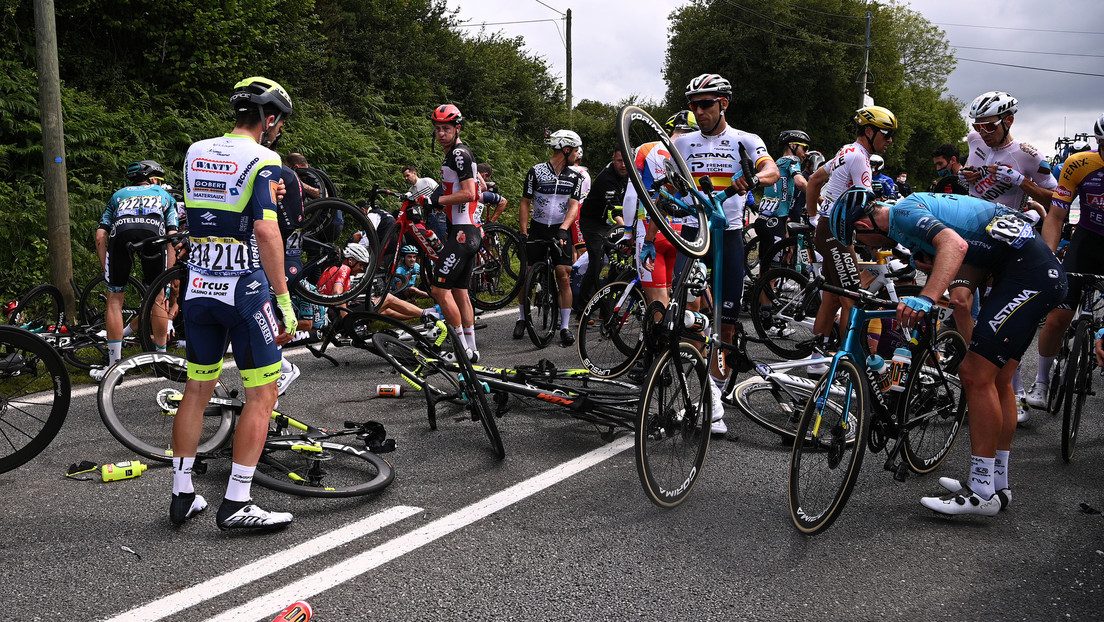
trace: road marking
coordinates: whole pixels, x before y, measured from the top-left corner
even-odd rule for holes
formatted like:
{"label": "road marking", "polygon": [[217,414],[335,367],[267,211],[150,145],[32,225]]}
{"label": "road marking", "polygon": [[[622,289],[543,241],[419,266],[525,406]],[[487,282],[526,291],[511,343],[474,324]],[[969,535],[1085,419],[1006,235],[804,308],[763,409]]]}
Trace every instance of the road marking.
{"label": "road marking", "polygon": [[[282,570],[306,559],[323,553],[423,511],[422,507],[396,506],[317,537],[286,550],[271,555],[232,571],[111,618],[108,622],[153,622]],[[283,603],[274,613],[287,604]]]}
{"label": "road marking", "polygon": [[210,618],[205,622],[239,622],[243,620],[268,620],[290,603],[300,599],[306,599],[353,579],[367,572],[503,509],[633,447],[632,437],[624,437],[497,493],[402,536],[255,599],[215,617]]}

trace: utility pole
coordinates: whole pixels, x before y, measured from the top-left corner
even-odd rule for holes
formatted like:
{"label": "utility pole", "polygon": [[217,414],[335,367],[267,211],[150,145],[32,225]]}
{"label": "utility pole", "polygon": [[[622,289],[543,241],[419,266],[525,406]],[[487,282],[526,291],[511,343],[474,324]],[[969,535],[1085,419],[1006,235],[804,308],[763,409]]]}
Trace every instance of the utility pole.
{"label": "utility pole", "polygon": [[572,13],[571,9],[567,9],[565,18],[566,24],[566,98],[569,115],[569,125],[572,121],[573,117],[572,94],[572,40],[571,36],[572,26]]}
{"label": "utility pole", "polygon": [[865,17],[866,28],[865,39],[864,60],[860,82],[861,84],[859,104],[859,108],[866,107],[867,87],[867,80],[869,72],[869,55],[871,44],[871,25],[872,13],[868,10]]}
{"label": "utility pole", "polygon": [[63,120],[62,113],[54,4],[53,0],[35,0],[34,7],[35,18],[37,70],[39,75],[40,107],[44,160],[44,171],[48,248],[51,280],[63,294],[67,318],[75,317],[75,294],[69,286],[72,276],[72,265],[68,198],[67,194]]}

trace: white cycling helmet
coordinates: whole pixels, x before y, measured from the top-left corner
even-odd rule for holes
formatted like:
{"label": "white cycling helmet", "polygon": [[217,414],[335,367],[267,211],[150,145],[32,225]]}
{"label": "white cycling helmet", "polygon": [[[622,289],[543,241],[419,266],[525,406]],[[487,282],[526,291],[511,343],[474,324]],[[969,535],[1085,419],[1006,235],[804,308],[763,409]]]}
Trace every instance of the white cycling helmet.
{"label": "white cycling helmet", "polygon": [[1018,100],[1006,92],[990,91],[978,96],[971,105],[968,117],[975,119],[996,116],[1002,117],[1017,113]]}
{"label": "white cycling helmet", "polygon": [[869,160],[871,169],[874,173],[880,172],[883,168],[885,164],[884,160],[881,156],[877,155],[871,155]]}
{"label": "white cycling helmet", "polygon": [[366,264],[370,264],[372,260],[369,250],[361,244],[357,243],[350,243],[345,248],[343,254],[344,258],[351,258],[359,262]]}
{"label": "white cycling helmet", "polygon": [[582,142],[581,138],[576,132],[569,130],[559,130],[550,135],[549,143],[552,148],[558,150],[567,147],[582,147]]}
{"label": "white cycling helmet", "polygon": [[1104,115],[1097,119],[1094,125],[1094,135],[1098,141],[1104,141]]}
{"label": "white cycling helmet", "polygon": [[730,82],[718,74],[705,73],[693,78],[686,87],[685,95],[688,99],[695,95],[713,93],[726,97],[731,96],[732,91],[732,87]]}

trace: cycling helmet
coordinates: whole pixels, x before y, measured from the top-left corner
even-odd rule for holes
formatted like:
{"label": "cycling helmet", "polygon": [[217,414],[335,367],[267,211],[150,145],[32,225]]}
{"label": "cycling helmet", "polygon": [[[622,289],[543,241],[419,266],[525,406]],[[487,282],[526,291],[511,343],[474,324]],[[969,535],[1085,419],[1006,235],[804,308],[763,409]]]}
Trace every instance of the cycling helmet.
{"label": "cycling helmet", "polygon": [[714,93],[727,97],[731,96],[732,90],[732,86],[728,80],[717,74],[706,73],[693,78],[686,87],[685,97],[689,98],[695,95],[701,94]]}
{"label": "cycling helmet", "polygon": [[230,100],[230,104],[236,113],[249,110],[250,106],[269,106],[277,109],[282,117],[290,117],[292,113],[292,103],[290,97],[284,88],[274,81],[259,76],[255,76],[243,80],[236,84]]}
{"label": "cycling helmet", "polygon": [[1090,150],[1090,144],[1085,140],[1078,140],[1071,144],[1070,153],[1073,154],[1079,153]]}
{"label": "cycling helmet", "polygon": [[576,148],[576,152],[577,160],[583,158],[583,148],[581,145]]}
{"label": "cycling helmet", "polygon": [[786,130],[781,132],[778,138],[778,143],[784,145],[794,143],[802,144],[808,147],[810,142],[810,138],[805,132],[798,130]]}
{"label": "cycling helmet", "polygon": [[449,104],[445,104],[436,108],[430,116],[430,120],[435,123],[452,123],[455,125],[463,125],[463,117],[461,112],[456,105]]}
{"label": "cycling helmet", "polygon": [[817,151],[811,151],[806,154],[805,164],[810,173],[814,172],[824,164],[825,158],[821,152]]}
{"label": "cycling helmet", "polygon": [[876,173],[881,171],[884,167],[885,163],[883,158],[879,155],[871,155],[869,159],[870,165],[872,172]]}
{"label": "cycling helmet", "polygon": [[358,243],[350,243],[345,248],[343,254],[344,258],[351,258],[361,263],[370,264],[372,260],[369,250],[364,246]]}
{"label": "cycling helmet", "polygon": [[1100,115],[1102,116],[1095,122],[1094,127],[1094,135],[1098,141],[1104,141],[1104,115]]}
{"label": "cycling helmet", "polygon": [[868,125],[879,129],[890,130],[896,130],[898,126],[897,120],[894,114],[886,108],[879,106],[867,106],[856,111],[854,120],[860,127]]}
{"label": "cycling helmet", "polygon": [[664,127],[670,135],[674,130],[690,131],[695,131],[699,129],[697,124],[695,115],[690,110],[683,110],[673,115],[666,120]]}
{"label": "cycling helmet", "polygon": [[153,178],[164,179],[165,172],[162,166],[157,162],[150,160],[142,160],[144,161],[132,162],[127,166],[125,175],[128,181],[135,184],[143,182],[149,181]]}
{"label": "cycling helmet", "polygon": [[1017,113],[1018,100],[1006,92],[990,91],[978,96],[971,105],[969,115],[971,119],[985,118],[995,116],[1002,117]]}
{"label": "cycling helmet", "polygon": [[831,209],[829,220],[830,233],[842,244],[850,247],[853,243],[854,225],[856,221],[870,213],[869,207],[874,205],[873,200],[875,196],[870,190],[860,187],[853,187],[839,197]]}
{"label": "cycling helmet", "polygon": [[581,138],[576,132],[569,130],[558,130],[549,136],[549,143],[552,148],[558,150],[567,147],[582,147],[582,142]]}
{"label": "cycling helmet", "polygon": [[401,255],[413,254],[418,254],[419,252],[418,248],[411,244],[406,244],[400,250]]}

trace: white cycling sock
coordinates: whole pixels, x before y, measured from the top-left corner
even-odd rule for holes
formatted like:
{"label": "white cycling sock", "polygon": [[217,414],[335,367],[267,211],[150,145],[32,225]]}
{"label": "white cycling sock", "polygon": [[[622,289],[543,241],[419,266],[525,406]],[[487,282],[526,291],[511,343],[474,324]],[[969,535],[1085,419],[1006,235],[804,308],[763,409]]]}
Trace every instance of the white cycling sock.
{"label": "white cycling sock", "polygon": [[108,352],[109,356],[108,363],[109,367],[121,359],[122,341],[108,341]]}
{"label": "white cycling sock", "polygon": [[289,373],[292,369],[292,364],[285,358],[281,358],[281,370],[280,368],[281,373]]}
{"label": "white cycling sock", "polygon": [[969,485],[970,489],[984,499],[990,499],[995,492],[993,473],[995,458],[988,458],[977,456],[972,456],[972,465],[970,474]]}
{"label": "white cycling sock", "polygon": [[570,326],[570,320],[571,308],[569,307],[566,309],[560,309],[561,329],[568,329]]}
{"label": "white cycling sock", "polygon": [[1009,450],[997,450],[994,465],[994,486],[995,490],[1000,490],[1009,488],[1008,476]]}
{"label": "white cycling sock", "polygon": [[195,461],[195,457],[182,457],[172,459],[173,469],[173,495],[184,493],[193,493],[194,489],[192,479],[193,466]]}
{"label": "white cycling sock", "polygon": [[133,327],[128,323],[124,328],[123,335],[122,335],[124,339],[133,335],[134,331]]}
{"label": "white cycling sock", "polygon": [[1038,384],[1048,385],[1051,372],[1056,356],[1045,357],[1039,354],[1038,359],[1037,375],[1035,382]]}
{"label": "white cycling sock", "polygon": [[232,464],[232,470],[226,491],[225,498],[231,501],[246,502],[250,500],[250,490],[254,472],[256,467],[249,467],[241,465],[236,462]]}
{"label": "white cycling sock", "polygon": [[471,326],[463,327],[463,335],[465,343],[471,350],[476,351],[477,349],[476,345],[475,332],[474,325]]}
{"label": "white cycling sock", "polygon": [[1021,367],[1017,366],[1012,379],[1012,383],[1014,391],[1016,396],[1023,396],[1024,394],[1021,371]]}

